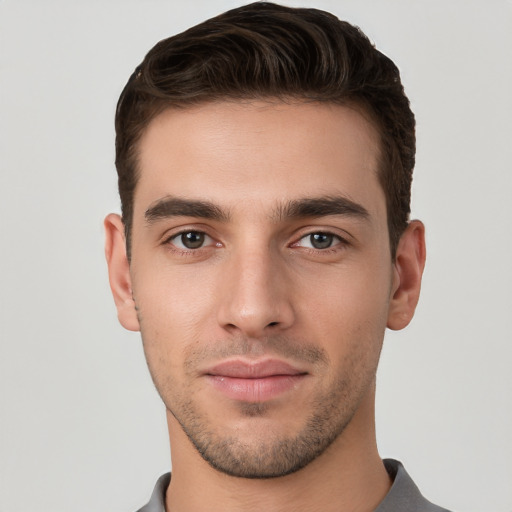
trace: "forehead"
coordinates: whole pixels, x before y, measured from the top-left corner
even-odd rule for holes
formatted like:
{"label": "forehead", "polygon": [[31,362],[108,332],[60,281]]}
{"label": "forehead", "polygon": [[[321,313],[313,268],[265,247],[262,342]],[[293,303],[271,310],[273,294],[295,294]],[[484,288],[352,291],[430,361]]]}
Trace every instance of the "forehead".
{"label": "forehead", "polygon": [[363,204],[368,211],[378,214],[385,212],[385,200],[377,178],[379,155],[379,135],[373,125],[358,109],[346,106],[298,102],[291,103],[258,101],[250,102],[223,101],[208,103],[184,109],[168,109],[151,121],[140,141],[139,150],[139,179],[135,193],[135,213],[167,195],[180,196],[219,202],[224,206],[242,209],[257,204],[259,209],[275,207],[275,203],[305,197],[340,194]]}

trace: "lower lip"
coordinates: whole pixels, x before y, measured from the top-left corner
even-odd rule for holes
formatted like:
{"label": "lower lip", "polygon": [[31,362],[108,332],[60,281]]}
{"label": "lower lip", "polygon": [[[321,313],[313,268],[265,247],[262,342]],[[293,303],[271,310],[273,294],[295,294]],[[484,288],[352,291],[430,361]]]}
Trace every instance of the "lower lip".
{"label": "lower lip", "polygon": [[236,400],[250,402],[264,402],[276,397],[288,391],[295,389],[306,376],[305,374],[299,374],[295,375],[278,375],[252,379],[244,378],[240,378],[212,375],[207,376],[214,387],[216,389],[229,398]]}

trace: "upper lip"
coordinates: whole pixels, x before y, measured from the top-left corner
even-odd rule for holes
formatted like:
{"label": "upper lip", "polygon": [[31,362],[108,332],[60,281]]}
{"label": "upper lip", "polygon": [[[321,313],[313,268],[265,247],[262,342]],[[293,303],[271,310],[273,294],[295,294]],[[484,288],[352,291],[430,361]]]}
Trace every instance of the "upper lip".
{"label": "upper lip", "polygon": [[221,362],[207,369],[203,374],[207,375],[246,379],[255,379],[276,376],[287,376],[302,375],[307,373],[284,361],[275,359],[269,359],[261,361],[251,361],[236,359]]}

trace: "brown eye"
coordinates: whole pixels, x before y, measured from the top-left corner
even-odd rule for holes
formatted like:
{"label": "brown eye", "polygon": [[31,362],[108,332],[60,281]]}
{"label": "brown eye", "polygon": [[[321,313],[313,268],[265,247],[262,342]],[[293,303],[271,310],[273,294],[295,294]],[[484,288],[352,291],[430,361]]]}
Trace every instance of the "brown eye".
{"label": "brown eye", "polygon": [[188,250],[198,249],[204,246],[206,242],[211,244],[212,240],[205,233],[197,231],[188,231],[186,232],[180,233],[175,236],[170,240],[173,245],[180,249],[190,249]]}
{"label": "brown eye", "polygon": [[310,242],[311,246],[316,249],[324,249],[328,248],[332,246],[335,238],[334,235],[327,233],[315,233],[310,235],[309,234]]}
{"label": "brown eye", "polygon": [[340,236],[327,232],[314,232],[304,236],[297,242],[293,246],[297,247],[301,247],[309,249],[319,250],[323,250],[327,249],[346,243]]}
{"label": "brown eye", "polygon": [[189,232],[181,234],[181,241],[186,248],[192,249],[196,249],[200,247],[204,244],[205,237],[204,233],[198,232]]}

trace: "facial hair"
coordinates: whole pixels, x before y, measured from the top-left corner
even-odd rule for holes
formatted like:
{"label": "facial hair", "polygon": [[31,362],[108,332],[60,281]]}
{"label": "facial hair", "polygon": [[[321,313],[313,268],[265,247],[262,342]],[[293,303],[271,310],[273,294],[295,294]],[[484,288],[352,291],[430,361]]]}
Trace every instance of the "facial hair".
{"label": "facial hair", "polygon": [[[248,443],[235,432],[220,428],[215,429],[187,387],[180,386],[175,378],[169,375],[164,377],[154,372],[148,362],[155,385],[167,408],[178,422],[192,444],[205,461],[218,471],[234,477],[260,479],[281,477],[300,470],[326,451],[329,447],[343,432],[355,413],[371,379],[362,379],[353,371],[357,368],[361,371],[361,358],[365,358],[365,343],[361,343],[357,354],[351,353],[346,356],[343,366],[344,371],[325,389],[316,391],[313,401],[306,404],[309,412],[298,431],[292,435],[276,431],[255,433]],[[213,342],[198,350],[193,348],[187,352],[184,367],[187,379],[194,379],[201,363],[239,356],[252,357],[267,355],[287,358],[298,363],[307,363],[319,374],[325,373],[330,365],[329,357],[323,349],[281,336],[274,336],[263,339],[253,340],[244,338]],[[267,418],[271,405],[267,403],[240,402],[236,404],[240,418]]]}

